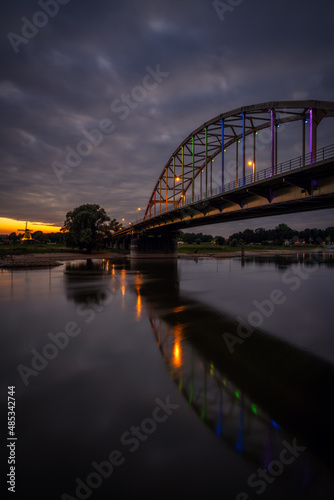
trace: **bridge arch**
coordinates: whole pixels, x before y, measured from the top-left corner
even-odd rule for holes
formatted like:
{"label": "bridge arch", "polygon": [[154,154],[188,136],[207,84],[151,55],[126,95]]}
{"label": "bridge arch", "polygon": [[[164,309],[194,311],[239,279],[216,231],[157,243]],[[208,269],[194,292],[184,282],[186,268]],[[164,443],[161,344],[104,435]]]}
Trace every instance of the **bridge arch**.
{"label": "bridge arch", "polygon": [[[258,133],[264,129],[268,129],[270,149],[270,164],[272,175],[277,173],[277,155],[278,149],[277,130],[281,125],[301,121],[301,147],[304,164],[306,155],[314,156],[317,149],[317,128],[322,119],[329,117],[334,117],[334,102],[310,100],[297,101],[274,101],[242,107],[223,113],[204,123],[190,134],[176,149],[166,163],[155,185],[146,209],[144,219],[154,216],[193,202],[197,199],[204,199],[219,193],[223,193],[228,187],[225,182],[226,166],[225,155],[235,144],[235,187],[242,186],[246,183],[246,150],[251,157],[250,165],[252,169],[251,175],[254,181],[257,174],[256,168],[257,140]],[[220,185],[213,187],[212,179],[213,173],[213,161],[219,157]],[[305,151],[307,143],[309,147],[309,152]],[[248,148],[251,141],[252,147]]]}

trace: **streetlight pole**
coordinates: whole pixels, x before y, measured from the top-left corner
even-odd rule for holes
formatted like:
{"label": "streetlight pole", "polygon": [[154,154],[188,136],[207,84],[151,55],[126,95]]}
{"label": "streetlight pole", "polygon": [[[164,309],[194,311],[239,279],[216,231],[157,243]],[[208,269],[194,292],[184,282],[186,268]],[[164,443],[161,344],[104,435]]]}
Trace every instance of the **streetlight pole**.
{"label": "streetlight pole", "polygon": [[252,182],[255,182],[255,162],[253,161],[249,161],[248,164],[250,166],[252,166]]}

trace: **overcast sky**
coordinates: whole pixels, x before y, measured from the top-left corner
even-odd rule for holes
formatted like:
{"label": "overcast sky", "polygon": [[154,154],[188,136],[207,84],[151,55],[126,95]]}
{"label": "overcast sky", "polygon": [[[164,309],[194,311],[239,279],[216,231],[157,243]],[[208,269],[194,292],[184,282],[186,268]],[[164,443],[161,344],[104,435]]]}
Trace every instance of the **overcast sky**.
{"label": "overcast sky", "polygon": [[[333,36],[334,2],[327,0],[228,0],[224,3],[205,0],[60,0],[56,1],[1,0],[1,78],[0,82],[1,126],[0,142],[1,154],[1,217],[50,223],[62,226],[66,212],[83,203],[98,203],[113,218],[135,220],[137,207],[145,208],[158,177],[168,159],[183,139],[204,122],[219,114],[241,106],[274,100],[309,99],[334,100]],[[333,210],[232,224],[205,227],[202,232],[225,235],[247,227],[272,227],[282,221],[296,228],[333,226]],[[89,152],[81,141],[88,138],[82,132],[100,128],[101,132],[89,137],[96,142]],[[79,149],[81,156],[71,154],[66,165],[66,154]]]}

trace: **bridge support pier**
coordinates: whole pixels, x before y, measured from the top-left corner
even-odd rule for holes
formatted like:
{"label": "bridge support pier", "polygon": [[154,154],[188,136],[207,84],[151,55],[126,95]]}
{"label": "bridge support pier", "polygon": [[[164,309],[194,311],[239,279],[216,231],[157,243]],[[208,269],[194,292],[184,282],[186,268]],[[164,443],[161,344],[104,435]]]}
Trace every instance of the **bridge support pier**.
{"label": "bridge support pier", "polygon": [[136,236],[131,239],[130,252],[130,258],[137,259],[146,258],[144,259],[161,258],[169,258],[177,258],[177,240],[170,235],[154,236],[148,236],[144,235],[142,236]]}

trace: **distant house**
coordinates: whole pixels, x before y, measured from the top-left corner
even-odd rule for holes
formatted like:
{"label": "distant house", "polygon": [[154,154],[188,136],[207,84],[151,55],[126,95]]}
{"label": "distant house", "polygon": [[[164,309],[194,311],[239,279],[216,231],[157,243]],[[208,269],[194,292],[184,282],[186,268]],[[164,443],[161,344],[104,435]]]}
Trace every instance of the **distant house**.
{"label": "distant house", "polygon": [[298,245],[305,244],[305,241],[303,239],[298,236],[293,236],[293,237],[290,241],[291,244],[296,244]]}

